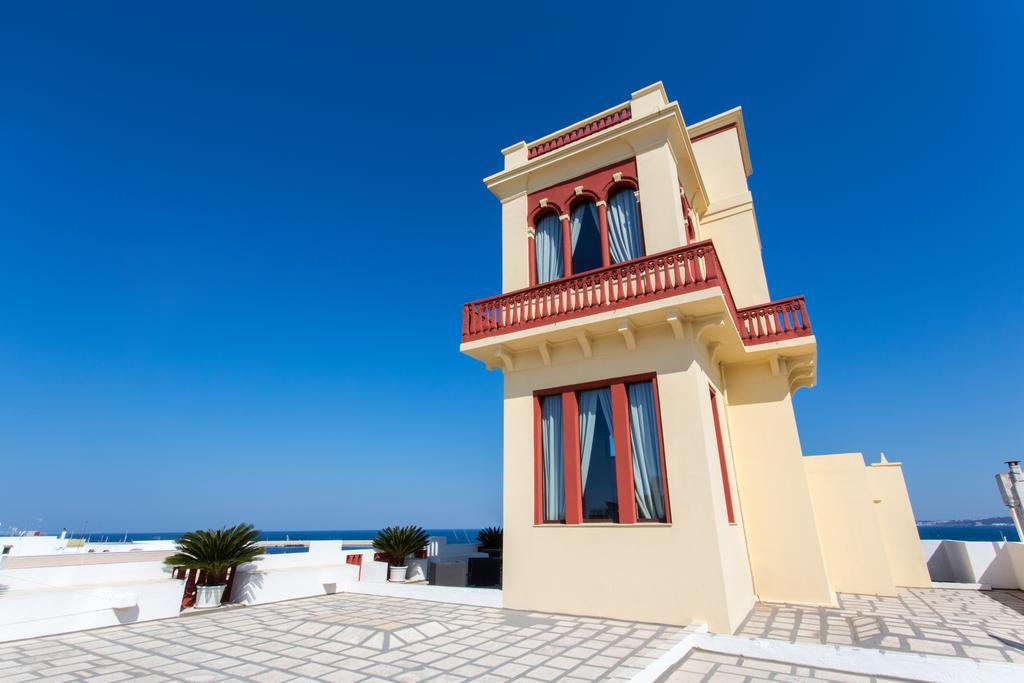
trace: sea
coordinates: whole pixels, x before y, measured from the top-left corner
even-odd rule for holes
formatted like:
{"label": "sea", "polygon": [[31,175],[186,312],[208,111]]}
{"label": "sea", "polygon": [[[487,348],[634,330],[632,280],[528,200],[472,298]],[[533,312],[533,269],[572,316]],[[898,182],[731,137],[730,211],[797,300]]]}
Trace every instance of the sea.
{"label": "sea", "polygon": [[[927,524],[917,526],[920,539],[941,539],[967,541],[1020,541],[1013,525],[957,525]],[[376,535],[377,530],[306,530],[262,531],[261,538],[268,541],[349,540],[370,540]],[[111,542],[177,539],[183,532],[165,531],[167,532],[76,533],[77,537],[87,536],[93,542],[107,541]],[[460,529],[426,529],[428,535],[445,537],[448,543],[475,543],[479,529],[475,528]],[[272,554],[307,551],[305,547],[275,547],[267,551]]]}
{"label": "sea", "polygon": [[953,525],[930,524],[917,526],[920,539],[933,540],[940,539],[966,541],[1020,541],[1016,528],[1012,524],[1006,525]]}

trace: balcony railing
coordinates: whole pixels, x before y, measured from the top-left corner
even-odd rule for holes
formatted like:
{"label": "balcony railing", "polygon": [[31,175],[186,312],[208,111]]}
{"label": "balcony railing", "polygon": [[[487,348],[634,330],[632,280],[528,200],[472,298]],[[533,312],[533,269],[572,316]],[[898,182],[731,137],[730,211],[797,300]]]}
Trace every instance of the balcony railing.
{"label": "balcony railing", "polygon": [[740,309],[736,308],[714,247],[709,240],[505,294],[464,304],[462,336],[464,342],[512,332],[717,286],[721,288],[743,344],[750,345],[810,335],[812,331],[803,296]]}

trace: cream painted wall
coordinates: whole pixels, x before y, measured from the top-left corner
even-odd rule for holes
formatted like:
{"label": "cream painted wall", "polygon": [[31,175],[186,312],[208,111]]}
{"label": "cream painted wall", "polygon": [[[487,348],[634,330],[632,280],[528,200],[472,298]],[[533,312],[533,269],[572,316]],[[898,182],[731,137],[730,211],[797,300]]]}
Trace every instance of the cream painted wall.
{"label": "cream painted wall", "polygon": [[749,192],[737,128],[732,127],[692,142],[694,153],[712,205],[734,196]]}
{"label": "cream painted wall", "polygon": [[728,424],[746,533],[755,590],[761,600],[809,604],[834,604],[834,594],[828,578],[806,477],[786,373],[772,375],[767,362],[729,366],[725,371]]}
{"label": "cream painted wall", "polygon": [[[618,335],[593,339],[593,357],[587,358],[572,344],[553,349],[550,368],[524,358],[515,371],[505,374],[504,483],[504,603],[506,607],[678,624],[701,620],[719,632],[732,632],[750,610],[755,598],[747,565],[742,525],[727,525],[708,402],[708,379],[691,343],[676,341],[665,328],[638,329],[636,350],[628,352]],[[657,371],[664,436],[668,490],[673,522],[667,525],[584,524],[576,526],[534,525],[534,434],[533,390],[630,375]]]}
{"label": "cream painted wall", "polygon": [[744,307],[766,303],[771,300],[763,264],[752,201],[717,214],[705,214],[700,220],[700,238],[711,239],[715,246],[737,307]]}
{"label": "cream painted wall", "polygon": [[828,573],[833,589],[840,592],[895,596],[896,588],[884,545],[867,472],[861,453],[826,455],[803,458],[817,525],[820,533]]}
{"label": "cream painted wall", "polygon": [[921,551],[919,535],[901,465],[897,463],[876,463],[866,468],[866,476],[875,503],[873,507],[879,521],[879,526],[894,581],[897,586],[914,587],[931,587],[931,582],[927,566]]}
{"label": "cream painted wall", "polygon": [[700,217],[700,238],[713,240],[738,307],[765,303],[770,299],[761,252],[761,247],[752,198],[749,192],[737,128],[729,128],[692,143],[694,153],[710,199],[708,211]]}
{"label": "cream painted wall", "polygon": [[636,154],[641,213],[646,253],[651,254],[664,251],[678,247],[684,243],[682,206],[676,162],[668,143],[664,142],[656,147]]}
{"label": "cream painted wall", "polygon": [[722,484],[717,441],[714,431],[710,393],[706,386],[698,400],[706,407],[700,421],[704,428],[706,450],[710,457],[709,466],[714,519],[722,529],[722,535],[726,539],[721,548],[721,562],[725,585],[738,594],[727,594],[730,619],[735,623],[741,622],[748,615],[750,602],[756,599],[747,548],[745,532],[732,450],[729,435],[720,373],[717,368],[704,368],[717,394],[715,406],[719,414],[725,460],[729,481],[729,493],[732,497],[735,523],[729,525],[725,498],[726,492]]}
{"label": "cream painted wall", "polygon": [[527,234],[528,223],[527,194],[521,193],[502,201],[502,292],[505,293],[529,286],[529,248]]}

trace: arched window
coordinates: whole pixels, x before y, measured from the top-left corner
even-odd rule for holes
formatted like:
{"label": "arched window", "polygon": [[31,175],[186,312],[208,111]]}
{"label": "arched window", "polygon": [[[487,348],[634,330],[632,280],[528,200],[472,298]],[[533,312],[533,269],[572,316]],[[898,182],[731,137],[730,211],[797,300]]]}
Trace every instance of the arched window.
{"label": "arched window", "polygon": [[609,248],[612,263],[619,263],[638,258],[644,255],[644,251],[637,200],[633,190],[629,188],[623,188],[613,193],[608,202],[608,216]]}
{"label": "arched window", "polygon": [[563,244],[561,222],[557,215],[553,213],[547,213],[537,221],[535,238],[536,242],[536,271],[538,284],[564,277],[564,265]]}
{"label": "arched window", "polygon": [[571,231],[572,270],[574,274],[593,270],[603,266],[598,208],[594,202],[585,202],[577,205],[572,211],[570,227]]}

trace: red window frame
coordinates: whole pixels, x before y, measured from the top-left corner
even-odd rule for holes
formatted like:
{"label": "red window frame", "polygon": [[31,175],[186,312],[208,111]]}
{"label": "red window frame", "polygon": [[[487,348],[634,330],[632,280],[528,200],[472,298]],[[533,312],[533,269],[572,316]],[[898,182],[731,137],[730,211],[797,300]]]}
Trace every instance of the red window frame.
{"label": "red window frame", "polygon": [[[619,517],[618,524],[670,524],[672,520],[666,468],[666,454],[663,435],[659,389],[656,373],[647,373],[538,390],[534,392],[534,473],[535,525],[573,525],[608,522],[589,522],[583,519],[581,477],[579,455],[579,429],[577,392],[607,387],[611,390],[613,437],[616,454],[624,454],[625,458],[616,456],[616,485]],[[660,459],[661,476],[664,492],[665,520],[638,520],[632,466],[632,450],[626,385],[648,381],[652,383]],[[563,403],[563,455],[565,498],[565,522],[545,521],[543,507],[544,473],[541,398],[561,394]]]}
{"label": "red window frame", "polygon": [[709,386],[711,409],[716,439],[719,463],[724,491],[728,524],[735,524],[734,505],[724,448],[724,445],[716,396],[716,392],[713,387]]}
{"label": "red window frame", "polygon": [[[570,217],[573,210],[582,203],[592,202],[597,204],[602,256],[602,267],[611,265],[608,231],[607,202],[614,193],[625,188],[638,192],[636,158],[630,158],[549,187],[530,192],[527,199],[530,212],[528,218],[528,240],[529,279],[531,287],[537,285],[536,262],[536,230],[539,220],[547,215],[556,215],[560,221],[562,237],[563,278],[575,275],[572,268],[572,253],[570,233]],[[642,250],[647,254],[642,213],[639,213]]]}

